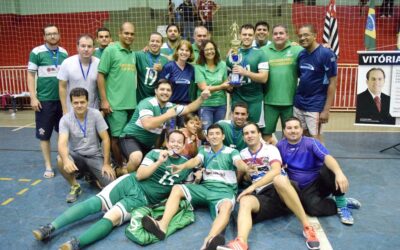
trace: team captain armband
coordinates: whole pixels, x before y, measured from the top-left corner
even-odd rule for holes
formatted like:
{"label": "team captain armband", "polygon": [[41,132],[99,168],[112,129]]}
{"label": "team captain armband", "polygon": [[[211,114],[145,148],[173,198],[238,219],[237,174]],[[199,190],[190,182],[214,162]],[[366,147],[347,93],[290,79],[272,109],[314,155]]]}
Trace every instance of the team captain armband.
{"label": "team captain armband", "polygon": [[180,116],[185,108],[185,106],[183,105],[176,105],[174,108],[177,115],[178,116]]}
{"label": "team captain armband", "polygon": [[258,66],[258,70],[269,70],[269,63],[267,62],[261,62],[263,63],[259,63]]}

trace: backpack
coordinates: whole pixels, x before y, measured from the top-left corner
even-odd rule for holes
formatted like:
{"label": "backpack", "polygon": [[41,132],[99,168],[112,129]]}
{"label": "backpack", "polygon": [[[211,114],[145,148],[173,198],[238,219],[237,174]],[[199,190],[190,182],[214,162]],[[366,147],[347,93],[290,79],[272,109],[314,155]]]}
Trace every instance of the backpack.
{"label": "backpack", "polygon": [[[144,216],[149,215],[154,218],[157,219],[161,218],[165,210],[165,206],[166,200],[160,203],[151,207],[145,206],[135,209],[131,213],[131,218],[130,223],[125,230],[125,234],[129,239],[138,244],[143,246],[154,243],[160,241],[154,235],[146,231],[143,227],[141,221]],[[187,226],[195,221],[195,217],[194,215],[193,208],[190,203],[186,200],[182,200],[180,203],[178,212],[173,218],[168,226],[168,230],[166,234],[167,237],[172,234],[178,230]]]}

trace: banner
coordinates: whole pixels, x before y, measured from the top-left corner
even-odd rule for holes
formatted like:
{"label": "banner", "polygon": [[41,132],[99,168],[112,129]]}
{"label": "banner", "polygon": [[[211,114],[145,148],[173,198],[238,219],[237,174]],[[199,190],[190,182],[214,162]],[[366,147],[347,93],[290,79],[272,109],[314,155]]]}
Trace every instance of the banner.
{"label": "banner", "polygon": [[359,61],[357,91],[356,117],[355,124],[383,125],[400,127],[400,51],[358,51]]}

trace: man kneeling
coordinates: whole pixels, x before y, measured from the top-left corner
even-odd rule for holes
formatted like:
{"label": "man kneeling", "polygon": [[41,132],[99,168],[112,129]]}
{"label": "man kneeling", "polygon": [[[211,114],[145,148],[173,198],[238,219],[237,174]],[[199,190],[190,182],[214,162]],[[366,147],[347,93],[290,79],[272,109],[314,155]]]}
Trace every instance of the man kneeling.
{"label": "man kneeling", "polygon": [[[102,188],[115,179],[115,174],[110,164],[110,139],[107,132],[108,127],[100,111],[88,107],[88,91],[83,88],[75,88],[70,91],[70,99],[73,110],[62,117],[60,122],[59,131],[58,149],[59,155],[57,158],[58,167],[63,176],[71,186],[70,192],[67,196],[66,201],[70,203],[75,202],[82,191],[80,186],[76,180],[75,173],[79,171],[85,172],[90,176],[94,176],[98,186]],[[101,153],[100,138],[103,145]]]}

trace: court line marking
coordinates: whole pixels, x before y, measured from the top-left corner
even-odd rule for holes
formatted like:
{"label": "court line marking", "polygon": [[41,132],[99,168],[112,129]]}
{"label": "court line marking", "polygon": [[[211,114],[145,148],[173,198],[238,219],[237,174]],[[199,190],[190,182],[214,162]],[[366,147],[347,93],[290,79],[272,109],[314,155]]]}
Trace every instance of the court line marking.
{"label": "court line marking", "polygon": [[9,181],[13,180],[13,178],[1,177],[0,176],[0,181]]}
{"label": "court line marking", "polygon": [[36,185],[42,181],[43,180],[39,179],[35,181],[31,184],[31,186],[35,186]]}
{"label": "court line marking", "polygon": [[318,219],[316,218],[318,217],[312,217],[308,216],[309,221],[310,223],[313,227],[317,235],[320,242],[320,250],[333,250],[333,249]]}
{"label": "court line marking", "polygon": [[27,124],[23,126],[18,127],[12,130],[12,132],[14,132],[22,129],[28,127],[32,126],[36,123],[29,123],[31,124]]}
{"label": "court line marking", "polygon": [[29,189],[30,188],[25,188],[23,189],[17,193],[17,195],[21,195],[28,191]]}
{"label": "court line marking", "polygon": [[30,182],[31,180],[32,179],[28,179],[22,178],[17,180],[20,182]]}
{"label": "court line marking", "polygon": [[4,206],[8,204],[14,200],[14,198],[10,198],[8,199],[2,203],[1,202],[1,206]]}

